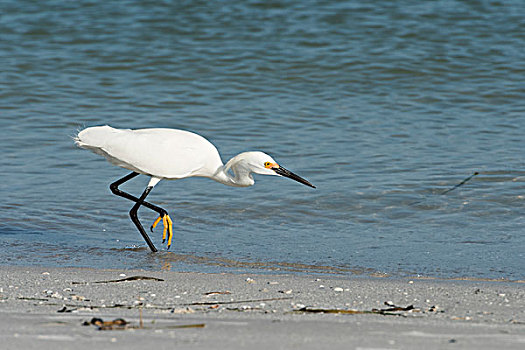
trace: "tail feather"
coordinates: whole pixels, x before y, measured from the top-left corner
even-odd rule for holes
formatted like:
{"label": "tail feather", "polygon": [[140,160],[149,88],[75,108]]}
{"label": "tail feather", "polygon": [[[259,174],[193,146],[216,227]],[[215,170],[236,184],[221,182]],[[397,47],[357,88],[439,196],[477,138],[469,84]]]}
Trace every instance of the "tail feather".
{"label": "tail feather", "polygon": [[140,170],[120,159],[115,157],[108,152],[109,144],[116,136],[124,131],[124,130],[115,129],[107,125],[103,126],[90,127],[81,131],[73,138],[76,145],[81,148],[89,150],[106,158],[110,163],[133,171],[140,172]]}
{"label": "tail feather", "polygon": [[111,139],[111,138],[120,131],[107,125],[104,126],[90,127],[83,130],[78,133],[74,140],[77,146],[88,149],[92,150],[94,148],[101,148],[105,146],[107,140]]}
{"label": "tail feather", "polygon": [[91,151],[102,156],[107,157],[107,153],[102,149],[105,147],[107,140],[109,140],[120,131],[107,125],[104,126],[89,127],[81,131],[74,137],[74,141],[77,146]]}

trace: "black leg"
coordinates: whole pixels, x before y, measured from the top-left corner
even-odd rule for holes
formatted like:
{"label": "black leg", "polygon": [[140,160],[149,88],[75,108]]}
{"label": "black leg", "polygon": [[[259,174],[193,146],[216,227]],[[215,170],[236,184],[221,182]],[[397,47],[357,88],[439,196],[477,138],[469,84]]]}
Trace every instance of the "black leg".
{"label": "black leg", "polygon": [[166,210],[144,200],[149,193],[153,187],[147,187],[143,193],[140,198],[138,198],[130,194],[120,190],[118,187],[125,182],[130,180],[134,178],[139,175],[139,173],[133,172],[116,181],[109,186],[113,194],[117,195],[132,201],[136,203],[133,207],[130,212],[130,216],[133,222],[136,226],[150,248],[154,252],[158,251],[155,246],[154,246],[146,232],[138,219],[137,214],[138,208],[142,205],[157,212],[161,217],[163,217],[168,214]]}
{"label": "black leg", "polygon": [[153,187],[152,186],[148,186],[143,193],[136,203],[132,208],[130,211],[130,215],[131,219],[136,226],[138,230],[139,230],[152,252],[157,252],[156,248],[153,244],[148,235],[145,231],[139,220],[137,216],[137,212],[140,206],[144,204],[144,200],[152,189]]}
{"label": "black leg", "polygon": [[[110,189],[112,192],[114,194],[135,202],[139,202],[139,198],[136,197],[130,194],[120,190],[118,187],[125,182],[126,182],[139,175],[139,173],[133,172],[126,176],[116,181],[110,185]],[[168,214],[166,210],[146,201],[142,201],[142,205],[158,213],[162,217]]]}

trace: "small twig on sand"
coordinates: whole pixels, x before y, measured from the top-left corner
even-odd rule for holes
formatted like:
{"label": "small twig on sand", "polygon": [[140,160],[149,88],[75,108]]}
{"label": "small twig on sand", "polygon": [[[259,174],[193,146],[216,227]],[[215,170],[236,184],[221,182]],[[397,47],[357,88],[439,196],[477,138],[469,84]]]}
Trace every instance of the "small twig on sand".
{"label": "small twig on sand", "polygon": [[89,282],[77,282],[73,281],[72,284],[86,284],[91,283],[95,284],[108,283],[115,283],[128,281],[145,280],[164,281],[163,279],[158,278],[154,277],[142,276],[131,276],[122,279],[112,280],[108,280]]}
{"label": "small twig on sand", "polygon": [[228,301],[222,301],[202,302],[195,302],[187,304],[185,305],[209,305],[226,304],[247,303],[254,302],[275,301],[292,299],[292,297],[283,297],[281,298],[274,298],[254,299],[248,300]]}

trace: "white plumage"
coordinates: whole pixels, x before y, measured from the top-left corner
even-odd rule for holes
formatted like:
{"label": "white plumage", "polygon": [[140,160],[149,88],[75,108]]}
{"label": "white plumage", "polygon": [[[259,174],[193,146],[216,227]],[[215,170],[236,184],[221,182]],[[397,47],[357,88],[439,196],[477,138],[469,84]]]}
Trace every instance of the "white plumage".
{"label": "white plumage", "polygon": [[[79,132],[74,141],[79,147],[87,149],[105,157],[110,163],[132,171],[132,173],[113,183],[110,187],[113,193],[136,202],[130,213],[131,218],[143,236],[152,251],[156,249],[137,218],[137,211],[140,206],[145,206],[159,213],[159,217],[152,226],[152,230],[161,219],[164,226],[163,238],[166,238],[166,230],[169,230],[168,249],[171,243],[172,231],[171,220],[165,210],[144,200],[155,185],[162,179],[172,180],[197,176],[210,178],[218,182],[231,186],[242,187],[254,185],[253,173],[268,175],[275,175],[288,177],[311,187],[315,187],[306,180],[278,165],[273,158],[263,152],[255,151],[242,153],[232,158],[224,165],[215,146],[202,136],[188,131],[173,129],[154,128],[133,130],[129,129],[116,129],[106,125],[87,128]],[[150,182],[140,198],[131,195],[120,190],[118,186],[139,174],[151,176]]]}
{"label": "white plumage", "polygon": [[137,130],[125,129],[116,129],[109,126],[100,126],[85,129],[78,134],[76,141],[78,146],[92,151],[103,156],[112,164],[143,174],[158,177],[164,179],[179,179],[194,176],[209,176],[217,171],[223,164],[216,148],[207,140],[201,136],[187,131],[174,129],[141,129]]}

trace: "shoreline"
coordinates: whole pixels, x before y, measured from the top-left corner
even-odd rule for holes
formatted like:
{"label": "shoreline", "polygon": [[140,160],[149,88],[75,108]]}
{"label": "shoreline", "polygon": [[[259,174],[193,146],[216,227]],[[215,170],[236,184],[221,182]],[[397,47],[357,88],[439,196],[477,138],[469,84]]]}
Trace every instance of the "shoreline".
{"label": "shoreline", "polygon": [[[156,254],[159,260],[157,266],[135,267],[130,268],[115,266],[110,268],[75,265],[70,266],[53,264],[48,265],[34,264],[22,264],[18,265],[0,264],[0,268],[23,268],[74,269],[113,270],[117,271],[130,270],[141,270],[153,272],[158,271],[185,272],[206,273],[213,274],[220,273],[239,274],[278,275],[287,274],[299,276],[314,276],[349,279],[403,279],[449,281],[499,282],[506,283],[525,283],[525,279],[520,278],[514,279],[503,277],[479,277],[466,275],[444,276],[417,273],[408,271],[396,274],[378,271],[369,268],[347,267],[323,265],[314,265],[302,263],[278,262],[279,261],[258,262],[242,261],[223,258],[211,258],[188,255],[175,254],[171,253],[163,257],[160,252]],[[140,249],[146,251],[146,247]]]}
{"label": "shoreline", "polygon": [[[161,348],[176,345],[198,349],[210,348],[223,349],[254,347],[259,348],[326,348],[378,348],[393,349],[426,347],[430,349],[440,349],[447,346],[459,346],[463,349],[521,348],[525,342],[525,289],[521,283],[512,281],[448,280],[430,278],[356,277],[318,275],[235,273],[213,273],[77,268],[14,267],[0,266],[0,331],[7,348],[29,348],[50,349],[59,346],[75,346],[78,350],[91,348],[94,342],[103,342],[105,347],[135,349],[153,345]],[[107,324],[107,330],[102,322],[124,319],[125,325]]]}

